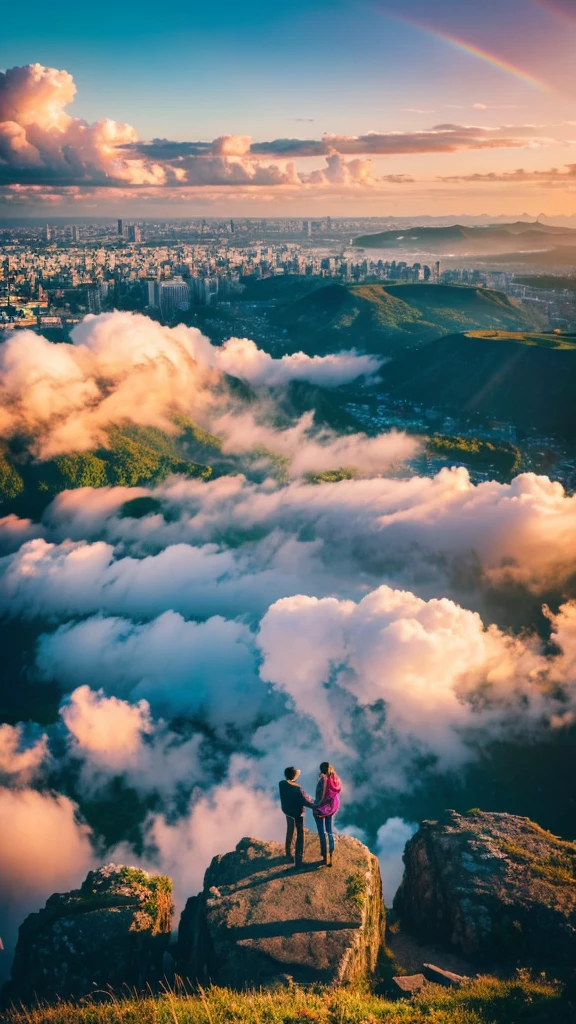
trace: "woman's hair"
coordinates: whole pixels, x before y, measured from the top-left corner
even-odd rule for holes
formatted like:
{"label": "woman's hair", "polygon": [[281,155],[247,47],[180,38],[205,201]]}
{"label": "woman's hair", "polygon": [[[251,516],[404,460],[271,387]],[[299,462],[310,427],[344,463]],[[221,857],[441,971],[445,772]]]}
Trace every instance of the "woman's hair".
{"label": "woman's hair", "polygon": [[322,762],[320,765],[320,773],[326,775],[332,775],[336,774],[335,768],[328,762]]}

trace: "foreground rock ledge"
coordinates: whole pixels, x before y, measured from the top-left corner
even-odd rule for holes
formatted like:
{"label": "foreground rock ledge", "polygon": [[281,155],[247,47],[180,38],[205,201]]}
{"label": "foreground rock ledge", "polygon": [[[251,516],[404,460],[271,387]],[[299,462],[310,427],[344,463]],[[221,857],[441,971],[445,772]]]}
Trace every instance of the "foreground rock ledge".
{"label": "foreground rock ledge", "polygon": [[372,982],[383,941],[384,909],[378,861],[361,842],[351,837],[338,837],[333,868],[318,867],[318,841],[307,833],[304,871],[297,873],[286,862],[282,845],[244,837],[233,852],[214,858],[205,876],[203,893],[188,900],[179,927],[179,972],[190,981],[244,988],[286,981],[343,985]]}
{"label": "foreground rock ledge", "polygon": [[573,963],[576,959],[576,844],[556,838],[528,819],[507,814],[472,811],[463,816],[451,810],[442,821],[425,821],[407,845],[404,856],[405,875],[394,904],[404,926],[425,938],[448,942],[470,956],[476,956],[492,962],[519,959],[541,965]]}
{"label": "foreground rock ledge", "polygon": [[88,874],[80,889],[50,896],[43,910],[29,915],[20,927],[11,978],[2,999],[27,1002],[32,1000],[75,999],[109,988],[119,992],[127,986],[142,991],[149,985],[154,987],[161,981],[163,955],[169,944],[172,918],[172,881],[165,876],[151,876],[139,869],[110,864]]}

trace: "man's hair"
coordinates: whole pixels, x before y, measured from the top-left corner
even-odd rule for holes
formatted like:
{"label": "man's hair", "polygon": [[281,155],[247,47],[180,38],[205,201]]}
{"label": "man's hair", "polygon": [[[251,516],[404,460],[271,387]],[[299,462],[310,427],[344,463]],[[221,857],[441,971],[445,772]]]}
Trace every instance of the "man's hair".
{"label": "man's hair", "polygon": [[325,761],[320,764],[320,771],[322,774],[329,775],[335,774],[335,770],[331,763]]}
{"label": "man's hair", "polygon": [[292,766],[285,768],[284,772],[285,778],[289,781],[293,780],[297,774],[297,769]]}

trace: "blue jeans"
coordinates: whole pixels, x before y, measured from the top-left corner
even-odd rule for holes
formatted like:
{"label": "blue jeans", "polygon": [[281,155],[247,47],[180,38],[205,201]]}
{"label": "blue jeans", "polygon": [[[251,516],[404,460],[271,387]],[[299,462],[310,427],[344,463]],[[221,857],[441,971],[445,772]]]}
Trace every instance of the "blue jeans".
{"label": "blue jeans", "polygon": [[315,819],[320,841],[321,856],[325,856],[327,852],[327,838],[328,840],[328,852],[332,854],[334,850],[333,821],[333,815],[326,817],[316,817]]}

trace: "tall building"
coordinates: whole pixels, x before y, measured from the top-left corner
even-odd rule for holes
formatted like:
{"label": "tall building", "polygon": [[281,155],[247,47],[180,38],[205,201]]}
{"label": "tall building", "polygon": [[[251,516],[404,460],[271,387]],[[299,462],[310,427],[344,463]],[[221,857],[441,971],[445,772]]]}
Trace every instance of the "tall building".
{"label": "tall building", "polygon": [[189,309],[190,305],[190,294],[188,285],[182,277],[176,277],[159,283],[159,305],[162,317],[164,321],[168,322],[175,318],[178,313]]}
{"label": "tall building", "polygon": [[88,308],[90,313],[99,314],[102,309],[101,293],[100,286],[96,284],[88,285],[87,292]]}
{"label": "tall building", "polygon": [[47,224],[45,228],[45,238],[47,242],[51,241],[52,237],[52,228]]}
{"label": "tall building", "polygon": [[124,231],[123,225],[123,221],[122,219],[118,219],[117,224],[117,232],[118,236],[123,237]]}
{"label": "tall building", "polygon": [[127,228],[127,238],[129,242],[139,243],[141,240],[141,230],[139,225],[134,224],[130,224]]}

